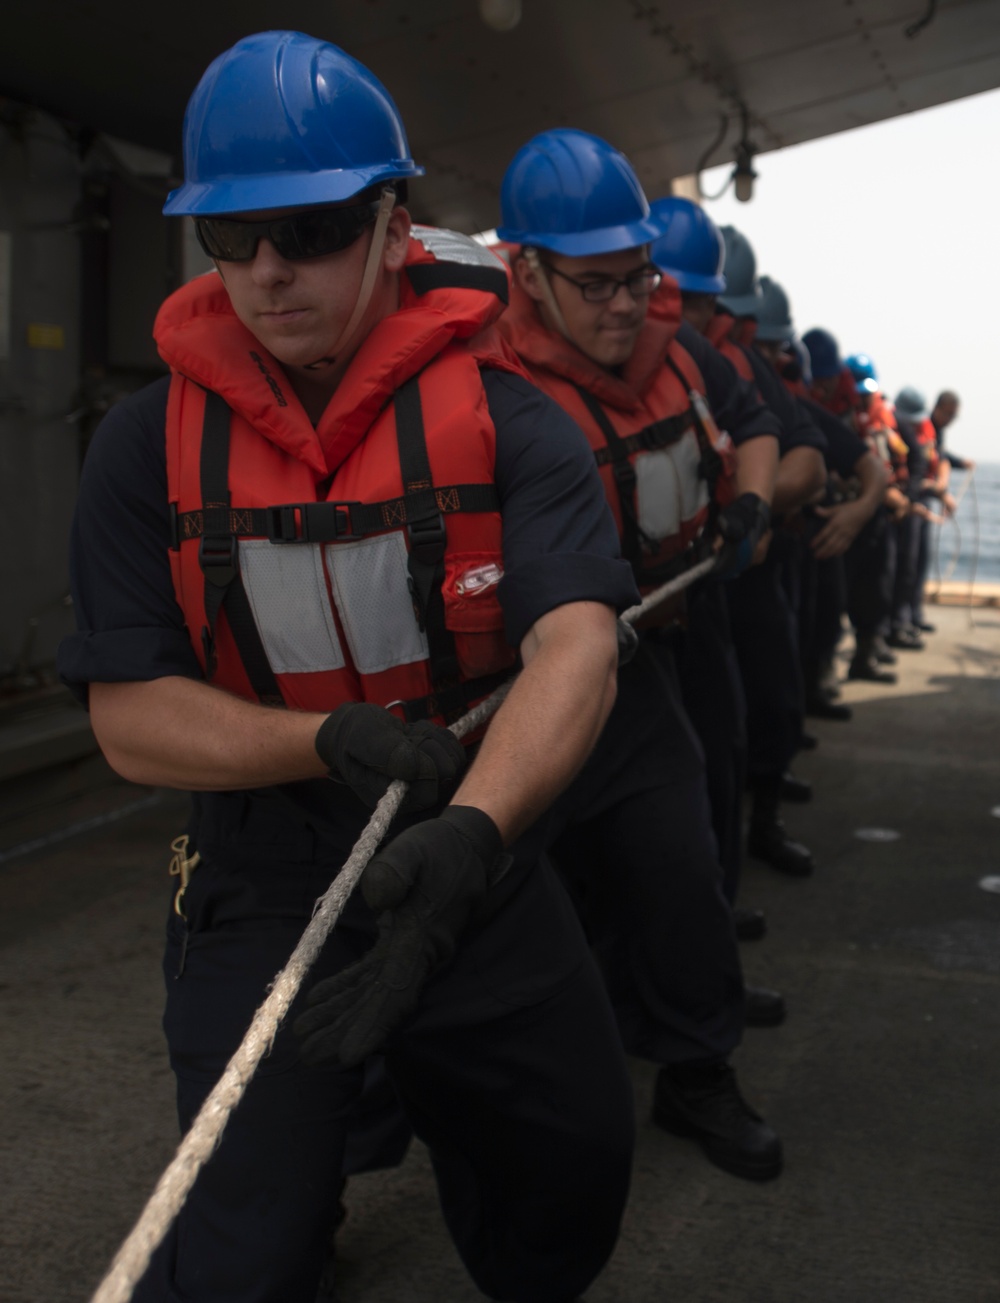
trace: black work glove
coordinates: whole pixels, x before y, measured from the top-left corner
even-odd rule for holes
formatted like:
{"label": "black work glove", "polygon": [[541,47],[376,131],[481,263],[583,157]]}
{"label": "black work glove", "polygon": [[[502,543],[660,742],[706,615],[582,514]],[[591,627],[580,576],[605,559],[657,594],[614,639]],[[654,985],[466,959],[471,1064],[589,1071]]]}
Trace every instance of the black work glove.
{"label": "black work glove", "polygon": [[344,703],[330,714],[318,730],[315,740],[316,751],[327,766],[332,777],[344,780],[370,808],[375,808],[393,779],[400,779],[410,784],[400,810],[413,812],[436,805],[443,797],[442,789],[454,782],[466,765],[465,749],[452,732],[428,721],[406,724],[387,710],[372,703]]}
{"label": "black work glove", "polygon": [[758,544],[771,525],[771,515],[769,506],[758,494],[744,493],[718,513],[716,528],[723,541],[723,547],[719,553],[714,573],[732,579],[749,567]]}
{"label": "black work glove", "polygon": [[438,817],[406,829],[372,859],[360,879],[365,902],[378,914],[378,940],[360,962],[313,986],[307,997],[308,1008],[295,1021],[293,1031],[300,1040],[302,1060],[311,1064],[335,1062],[344,1067],[355,1066],[381,1047],[389,1033],[416,1008],[426,977],[452,956],[459,937],[478,902],[509,866],[511,857],[504,855],[500,833],[490,817],[473,806],[450,806]]}

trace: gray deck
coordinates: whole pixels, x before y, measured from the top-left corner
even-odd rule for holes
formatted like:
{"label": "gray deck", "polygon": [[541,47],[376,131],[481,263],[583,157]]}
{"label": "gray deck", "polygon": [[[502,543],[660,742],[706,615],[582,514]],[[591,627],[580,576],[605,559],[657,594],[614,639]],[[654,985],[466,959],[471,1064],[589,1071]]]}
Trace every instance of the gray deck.
{"label": "gray deck", "polygon": [[[633,1195],[617,1253],[587,1303],[994,1303],[1000,1296],[1000,896],[981,891],[978,880],[1000,869],[1000,761],[995,740],[1000,709],[1000,613],[980,610],[971,630],[965,610],[936,609],[940,631],[923,655],[901,653],[902,682],[895,689],[847,685],[843,697],[857,708],[852,724],[816,724],[822,747],[796,764],[819,791],[813,805],[787,810],[788,825],[814,848],[820,867],[812,880],[790,880],[751,863],[743,900],[766,908],[772,933],[743,949],[749,978],[784,990],[792,1013],[784,1028],[750,1032],[737,1060],[744,1089],[785,1138],[787,1169],[780,1181],[757,1187],[711,1169],[694,1145],[656,1131],[647,1121],[652,1068],[633,1064],[640,1120]],[[174,1150],[172,1093],[159,1026],[159,953],[168,841],[179,826],[177,799],[171,796],[113,822],[0,863],[0,1091],[5,1117],[0,1176],[0,1298],[5,1303],[76,1303],[87,1298]],[[349,1219],[340,1236],[342,1303],[472,1303],[476,1298],[443,1231],[424,1153],[417,1147],[401,1171],[354,1180],[348,1192]],[[108,789],[6,825],[6,849],[143,797],[132,789]],[[853,833],[863,827],[891,828],[902,834],[895,842],[861,842]]]}

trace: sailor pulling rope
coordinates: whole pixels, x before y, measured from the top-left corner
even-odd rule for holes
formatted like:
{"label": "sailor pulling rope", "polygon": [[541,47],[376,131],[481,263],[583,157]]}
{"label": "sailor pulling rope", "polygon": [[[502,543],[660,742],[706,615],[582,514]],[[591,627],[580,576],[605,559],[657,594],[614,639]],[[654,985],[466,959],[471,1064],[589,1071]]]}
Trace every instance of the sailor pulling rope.
{"label": "sailor pulling rope", "polygon": [[[277,977],[265,1002],[260,1006],[243,1040],[182,1141],[134,1227],[122,1245],[92,1299],[92,1303],[127,1303],[162,1239],[179,1212],[199,1172],[218,1144],[225,1126],[270,1047],[281,1024],[363,872],[385,836],[407,790],[407,784],[396,779],[390,785],[337,877],[317,903],[313,916],[289,960]],[[716,557],[708,557],[654,591],[620,617],[629,627],[707,574],[717,565]],[[451,731],[460,739],[484,724],[504,701],[514,677],[451,726]]]}

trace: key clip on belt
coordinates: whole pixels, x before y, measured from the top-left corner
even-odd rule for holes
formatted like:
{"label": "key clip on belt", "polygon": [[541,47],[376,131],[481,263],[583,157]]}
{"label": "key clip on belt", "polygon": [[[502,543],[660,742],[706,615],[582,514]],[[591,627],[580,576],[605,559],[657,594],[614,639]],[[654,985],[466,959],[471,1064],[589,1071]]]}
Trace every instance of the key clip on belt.
{"label": "key clip on belt", "polygon": [[174,853],[169,866],[169,875],[179,877],[180,885],[174,897],[174,912],[179,916],[186,919],[183,906],[185,893],[192,873],[199,864],[201,859],[200,853],[196,851],[191,855],[187,854],[190,835],[184,834],[171,841],[171,849]]}

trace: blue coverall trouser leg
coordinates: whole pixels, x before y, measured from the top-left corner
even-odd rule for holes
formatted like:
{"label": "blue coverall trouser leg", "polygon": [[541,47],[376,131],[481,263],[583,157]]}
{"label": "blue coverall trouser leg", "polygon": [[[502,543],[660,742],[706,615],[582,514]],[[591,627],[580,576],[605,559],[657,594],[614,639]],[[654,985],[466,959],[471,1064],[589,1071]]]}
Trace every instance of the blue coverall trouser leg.
{"label": "blue coverall trouser leg", "polygon": [[727,1058],[741,1041],[744,1023],[743,983],[738,950],[712,826],[701,746],[684,711],[671,648],[656,635],[643,634],[634,660],[620,669],[617,700],[600,740],[580,775],[553,808],[548,827],[560,831],[551,852],[570,884],[607,985],[626,1050],[660,1065]]}
{"label": "blue coverall trouser leg", "polygon": [[788,768],[800,744],[804,710],[804,692],[798,650],[797,628],[777,564],[766,559],[762,564],[750,568],[729,586],[728,592],[733,634],[747,702],[747,730],[750,779],[775,780]]}
{"label": "blue coverall trouser leg", "polygon": [[730,905],[737,899],[742,859],[742,811],[747,772],[746,700],[732,637],[724,584],[710,581],[688,591],[688,632],[673,639],[684,706],[704,751],[707,790],[723,876],[723,891]]}
{"label": "blue coverall trouser leg", "polygon": [[[427,983],[417,1014],[386,1045],[386,1067],[409,1121],[431,1150],[445,1219],[475,1284],[491,1298],[521,1303],[560,1303],[584,1291],[612,1252],[627,1192],[633,1135],[632,1093],[611,1008],[566,894],[545,864],[517,865],[499,885],[491,916],[471,925],[452,961]],[[144,1303],[315,1303],[339,1193],[345,1143],[363,1073],[303,1066],[290,1030],[300,999],[227,1126],[219,1148],[202,1171],[177,1222],[134,1298]],[[196,871],[186,894],[191,927],[172,915],[165,964],[168,993],[165,1026],[177,1080],[180,1121],[185,1129],[241,1039],[276,972],[284,965],[331,873],[314,867],[270,865],[261,881],[272,913],[239,923],[227,916],[226,900],[244,891],[247,883],[205,861]],[[355,893],[306,986],[357,959],[372,941],[373,919]]]}
{"label": "blue coverall trouser leg", "polygon": [[844,557],[848,586],[848,614],[858,635],[862,637],[872,637],[885,628],[890,614],[893,578],[890,555],[892,526],[885,508],[880,508],[865,525],[851,544]]}
{"label": "blue coverall trouser leg", "polygon": [[918,516],[910,514],[895,525],[896,539],[896,563],[890,620],[893,629],[912,624],[916,614],[915,607],[922,528],[925,522]]}

